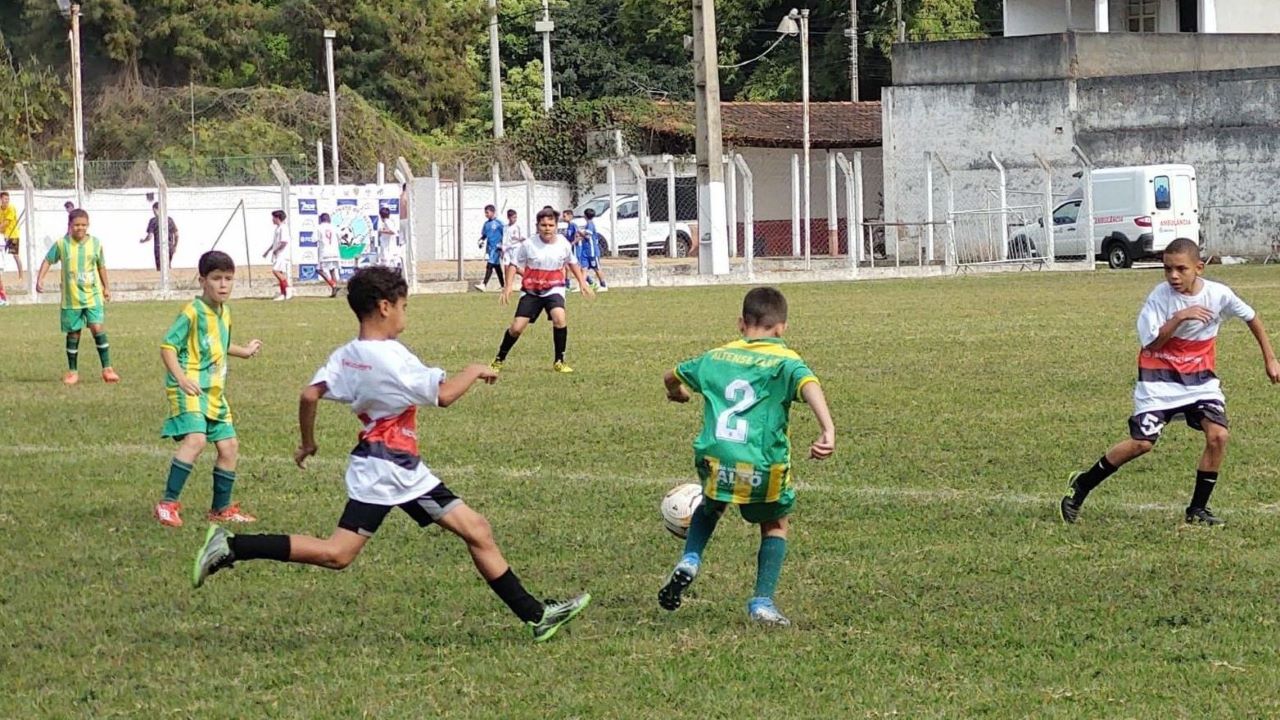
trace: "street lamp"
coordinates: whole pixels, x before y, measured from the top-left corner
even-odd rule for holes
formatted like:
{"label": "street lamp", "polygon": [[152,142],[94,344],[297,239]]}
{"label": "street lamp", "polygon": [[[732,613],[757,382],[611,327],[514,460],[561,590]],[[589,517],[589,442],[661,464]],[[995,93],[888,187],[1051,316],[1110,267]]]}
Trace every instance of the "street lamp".
{"label": "street lamp", "polygon": [[340,184],[336,102],[333,43],[336,36],[336,31],[329,29],[324,29],[323,34],[325,45],[329,102],[329,109],[331,132],[331,162],[332,172],[335,188]]}
{"label": "street lamp", "polygon": [[803,196],[803,232],[806,267],[811,263],[811,221],[810,146],[809,69],[809,9],[798,10],[793,8],[778,25],[777,32],[786,35],[801,35],[802,96]]}
{"label": "street lamp", "polygon": [[77,207],[83,206],[85,178],[84,173],[84,160],[85,156],[81,72],[79,20],[80,12],[80,5],[69,0],[56,0],[59,8],[64,17],[69,17],[71,24],[70,39],[72,71],[73,117],[75,151],[74,170],[74,179]]}

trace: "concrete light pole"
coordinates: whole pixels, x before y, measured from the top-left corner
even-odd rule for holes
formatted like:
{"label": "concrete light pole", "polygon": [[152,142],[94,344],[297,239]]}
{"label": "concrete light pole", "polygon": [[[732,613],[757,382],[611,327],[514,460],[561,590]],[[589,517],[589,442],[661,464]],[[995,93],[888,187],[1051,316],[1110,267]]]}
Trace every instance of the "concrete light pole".
{"label": "concrete light pole", "polygon": [[[696,95],[696,148],[699,207],[698,242],[698,263],[700,274],[721,275],[730,272],[727,242],[727,219],[718,75],[718,52],[715,17],[714,0],[692,0],[693,26],[694,75]],[[647,252],[646,241],[640,238],[641,252]],[[639,192],[648,192],[642,186]]]}
{"label": "concrete light pole", "polygon": [[74,181],[77,207],[81,207],[84,201],[85,187],[85,158],[80,41],[80,5],[69,0],[57,0],[58,6],[63,15],[69,17],[71,26],[69,35],[72,67],[73,119],[74,144],[75,148],[74,173]]}
{"label": "concrete light pole", "polygon": [[329,105],[331,144],[331,169],[335,187],[340,185],[336,98],[333,43],[337,32],[327,28],[323,33],[325,44]]}
{"label": "concrete light pole", "polygon": [[543,12],[543,19],[535,23],[535,31],[542,34],[543,50],[543,101],[544,111],[549,113],[553,106],[552,75],[551,34],[554,30],[554,23],[550,18],[548,0],[542,0]]}

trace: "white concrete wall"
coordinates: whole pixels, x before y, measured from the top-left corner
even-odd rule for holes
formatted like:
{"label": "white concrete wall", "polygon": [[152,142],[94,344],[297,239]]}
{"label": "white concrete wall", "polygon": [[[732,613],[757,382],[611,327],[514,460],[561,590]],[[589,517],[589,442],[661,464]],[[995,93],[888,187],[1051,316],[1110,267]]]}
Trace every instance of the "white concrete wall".
{"label": "white concrete wall", "polygon": [[1280,3],[1273,0],[1216,0],[1218,33],[1280,33]]}
{"label": "white concrete wall", "polygon": [[[1065,0],[1007,0],[1004,4],[1004,36],[1017,36],[1058,33],[1066,30],[1066,11]],[[1073,0],[1073,29],[1093,29],[1092,4],[1084,0]],[[1080,25],[1079,20],[1087,21]]]}
{"label": "white concrete wall", "polygon": [[[789,220],[792,212],[791,157],[800,151],[789,149],[757,148],[744,148],[739,150],[752,170],[754,185],[754,211],[756,221]],[[882,152],[880,148],[859,148],[855,149],[811,150],[810,157],[811,174],[810,178],[811,218],[827,218],[827,158],[842,152],[851,163],[855,152],[862,152],[864,192],[863,197],[864,217],[879,217],[881,210],[880,197],[883,187]],[[847,212],[844,204],[843,176],[837,167],[837,200],[841,217]]]}

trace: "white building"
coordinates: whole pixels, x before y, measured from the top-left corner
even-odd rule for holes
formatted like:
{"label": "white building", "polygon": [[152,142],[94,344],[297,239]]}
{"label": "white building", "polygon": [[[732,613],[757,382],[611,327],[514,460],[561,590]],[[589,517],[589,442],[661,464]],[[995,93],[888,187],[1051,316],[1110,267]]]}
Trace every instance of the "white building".
{"label": "white building", "polygon": [[1003,23],[1005,37],[1058,33],[1069,31],[1163,33],[1280,33],[1280,3],[1275,0],[1005,0]]}

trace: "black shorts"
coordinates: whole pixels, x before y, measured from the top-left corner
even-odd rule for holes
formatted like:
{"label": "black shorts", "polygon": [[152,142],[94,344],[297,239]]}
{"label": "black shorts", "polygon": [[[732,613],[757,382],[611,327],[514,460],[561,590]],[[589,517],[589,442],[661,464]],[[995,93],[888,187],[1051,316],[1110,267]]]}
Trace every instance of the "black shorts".
{"label": "black shorts", "polygon": [[552,309],[559,308],[565,308],[566,304],[564,296],[557,294],[542,296],[524,292],[519,301],[515,313],[515,317],[525,317],[533,324],[544,311],[550,320]]}
{"label": "black shorts", "polygon": [[463,502],[442,483],[418,498],[402,503],[397,506],[380,505],[349,499],[338,522],[338,527],[371,538],[379,528],[385,518],[393,508],[398,507],[403,510],[423,528],[437,521]]}
{"label": "black shorts", "polygon": [[1188,427],[1200,431],[1204,430],[1203,424],[1206,420],[1225,428],[1229,427],[1225,404],[1216,400],[1204,400],[1191,404],[1171,409],[1149,411],[1132,416],[1129,420],[1130,437],[1134,440],[1156,442],[1165,426],[1180,415],[1184,417]]}

